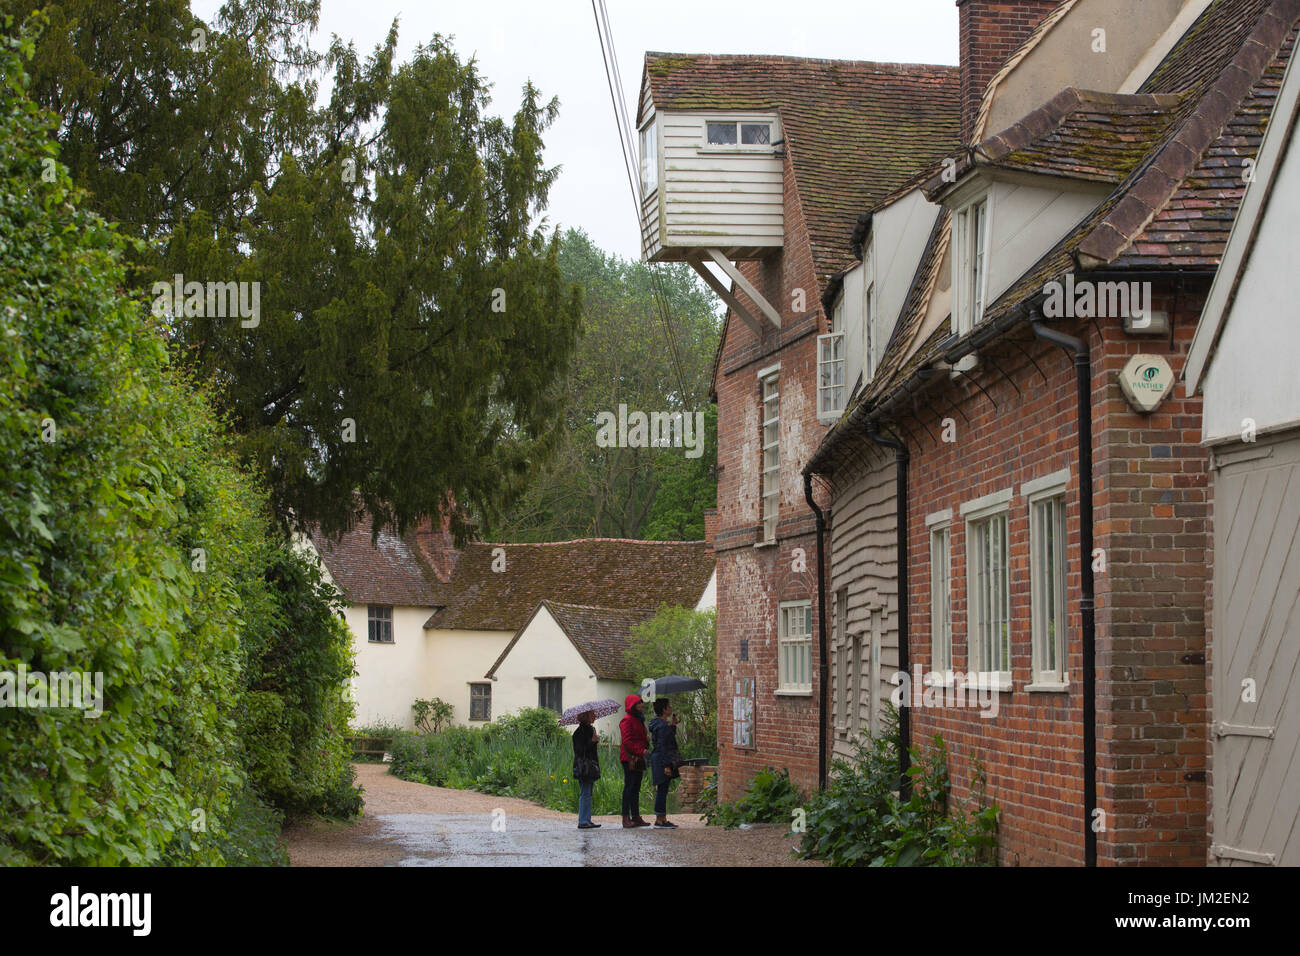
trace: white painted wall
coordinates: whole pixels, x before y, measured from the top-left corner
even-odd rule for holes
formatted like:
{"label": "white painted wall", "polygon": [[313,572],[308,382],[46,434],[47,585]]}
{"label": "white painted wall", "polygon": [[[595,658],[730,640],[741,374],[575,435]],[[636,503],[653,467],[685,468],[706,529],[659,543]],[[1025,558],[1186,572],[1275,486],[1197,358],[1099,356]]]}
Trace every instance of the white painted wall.
{"label": "white painted wall", "polygon": [[[1242,269],[1236,297],[1225,322],[1217,348],[1204,380],[1203,439],[1207,442],[1242,439],[1243,419],[1253,419],[1259,433],[1300,424],[1300,374],[1296,373],[1300,356],[1300,322],[1296,321],[1294,280],[1300,273],[1300,246],[1295,237],[1295,224],[1300,218],[1300,152],[1293,144],[1282,166],[1278,169],[1268,203],[1263,209],[1258,235]],[[1247,237],[1234,234],[1234,244]]]}
{"label": "white painted wall", "polygon": [[1019,181],[995,181],[990,190],[990,245],[988,261],[988,290],[985,303],[991,305],[1037,262],[1045,252],[1051,249],[1099,205],[1111,188],[1104,186],[1084,191],[1063,190]]}
{"label": "white painted wall", "polygon": [[[428,650],[420,683],[427,689],[423,696],[440,698],[453,706],[455,724],[469,725],[470,684],[489,682],[485,676],[513,636],[513,631],[433,630],[425,631]],[[501,713],[496,688],[494,684],[491,714],[494,718]],[[536,704],[535,693],[532,703]]]}
{"label": "white painted wall", "polygon": [[[982,139],[994,135],[1015,123],[1067,87],[1110,92],[1133,92],[1169,48],[1157,43],[1185,7],[1190,8],[1186,25],[1194,21],[1194,13],[1205,7],[1204,0],[1078,0],[1069,12],[1045,34],[1041,41],[997,87]],[[1140,63],[1145,68],[1132,89],[1125,89],[1125,83]],[[1095,30],[1104,30],[1105,52],[1094,52]]]}
{"label": "white painted wall", "polygon": [[695,607],[697,611],[716,609],[717,604],[716,595],[717,591],[716,582],[716,569],[711,574],[710,578],[700,598]]}
{"label": "white painted wall", "polygon": [[425,631],[422,626],[432,612],[430,608],[397,606],[393,608],[393,644],[371,643],[368,639],[368,605],[358,605],[345,608],[345,619],[352,633],[356,675],[349,684],[356,708],[353,726],[362,726],[379,722],[394,723],[409,729],[413,728],[412,705],[415,699],[426,696],[422,680],[427,668]]}
{"label": "white painted wall", "polygon": [[[625,696],[636,689],[634,682],[600,681],[546,607],[542,607],[533,617],[508,655],[498,668],[493,682],[493,718],[538,705],[538,677],[563,677],[561,710],[586,701],[609,697],[621,702]],[[599,734],[617,740],[621,713],[597,720],[596,728]]]}

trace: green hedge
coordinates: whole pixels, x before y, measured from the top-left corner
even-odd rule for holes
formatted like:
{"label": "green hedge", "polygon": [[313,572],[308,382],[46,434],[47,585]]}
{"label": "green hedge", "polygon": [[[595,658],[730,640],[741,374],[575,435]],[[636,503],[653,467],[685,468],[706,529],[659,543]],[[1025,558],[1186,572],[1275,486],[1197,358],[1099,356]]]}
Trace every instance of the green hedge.
{"label": "green hedge", "polygon": [[0,496],[0,671],[102,673],[105,710],[95,719],[74,710],[0,707],[0,864],[282,863],[285,856],[276,841],[281,812],[354,812],[359,804],[343,737],[350,712],[341,688],[352,669],[347,631],[336,613],[336,597],[314,569],[272,533],[264,497],[229,456],[223,430],[197,388],[177,377],[146,301],[126,296],[125,242],[112,227],[84,211],[53,146],[55,119],[38,112],[24,89],[31,41],[8,21],[0,39],[0,384],[0,458],[4,463],[4,494]]}

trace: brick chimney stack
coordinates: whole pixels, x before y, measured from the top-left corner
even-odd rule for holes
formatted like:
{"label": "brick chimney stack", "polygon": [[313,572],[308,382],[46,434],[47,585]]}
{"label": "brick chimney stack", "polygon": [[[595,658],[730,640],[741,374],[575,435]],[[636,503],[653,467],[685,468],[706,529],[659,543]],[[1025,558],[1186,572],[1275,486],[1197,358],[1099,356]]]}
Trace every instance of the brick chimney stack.
{"label": "brick chimney stack", "polygon": [[704,523],[705,527],[704,538],[708,552],[714,552],[715,548],[715,539],[717,528],[718,520],[716,507],[710,508],[704,510]]}
{"label": "brick chimney stack", "polygon": [[963,116],[963,140],[971,144],[976,118],[990,81],[1042,21],[1060,5],[1061,0],[957,0],[960,14],[960,61]]}

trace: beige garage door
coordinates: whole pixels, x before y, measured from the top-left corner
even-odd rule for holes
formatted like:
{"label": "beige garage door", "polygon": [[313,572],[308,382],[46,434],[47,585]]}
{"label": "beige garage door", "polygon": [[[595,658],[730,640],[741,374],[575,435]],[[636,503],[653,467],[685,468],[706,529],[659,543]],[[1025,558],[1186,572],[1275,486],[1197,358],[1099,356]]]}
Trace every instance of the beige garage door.
{"label": "beige garage door", "polygon": [[1214,829],[1210,863],[1220,865],[1300,865],[1300,666],[1300,435],[1293,433],[1281,438],[1233,446],[1216,454],[1213,649],[1214,720],[1211,728]]}

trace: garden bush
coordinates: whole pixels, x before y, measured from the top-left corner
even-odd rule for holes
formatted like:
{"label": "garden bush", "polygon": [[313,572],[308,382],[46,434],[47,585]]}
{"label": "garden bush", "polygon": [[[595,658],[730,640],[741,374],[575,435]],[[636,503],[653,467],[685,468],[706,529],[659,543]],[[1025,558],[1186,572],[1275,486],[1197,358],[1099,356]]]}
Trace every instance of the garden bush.
{"label": "garden bush", "polygon": [[793,811],[803,805],[803,796],[790,780],[788,770],[766,767],[755,775],[740,798],[733,804],[717,802],[716,775],[707,783],[708,794],[701,811],[709,825],[720,825],[730,829],[743,824],[766,823],[792,823]]}
{"label": "garden bush", "polygon": [[992,864],[996,857],[997,807],[985,799],[982,774],[977,768],[973,796],[967,806],[951,807],[946,746],[937,734],[926,752],[912,746],[909,776],[913,787],[907,801],[898,794],[898,714],[891,706],[886,713],[884,731],[878,739],[859,740],[854,761],[835,761],[829,786],[809,800],[800,855],[841,866],[963,866]]}

